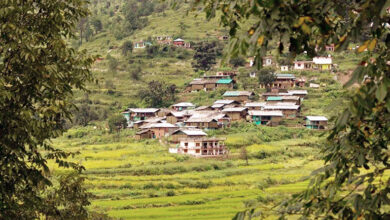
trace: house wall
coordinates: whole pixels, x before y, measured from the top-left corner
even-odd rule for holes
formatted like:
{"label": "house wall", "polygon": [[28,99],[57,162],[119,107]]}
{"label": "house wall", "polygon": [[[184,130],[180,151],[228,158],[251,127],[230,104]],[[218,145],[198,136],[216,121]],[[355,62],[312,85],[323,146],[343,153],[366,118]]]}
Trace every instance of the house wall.
{"label": "house wall", "polygon": [[167,116],[166,119],[167,122],[171,124],[174,124],[178,122],[178,119],[175,117],[171,115],[172,116]]}
{"label": "house wall", "polygon": [[203,90],[204,86],[203,84],[193,84],[192,86],[191,84],[191,89],[192,91],[196,91]]}
{"label": "house wall", "polygon": [[233,88],[233,84],[231,83],[227,84],[217,84],[217,88],[234,89]]}
{"label": "house wall", "polygon": [[229,97],[224,97],[225,99],[232,100],[240,102],[244,102],[249,101],[249,97],[247,96],[227,96]]}
{"label": "house wall", "polygon": [[207,83],[207,85],[206,83],[204,88],[206,88],[206,90],[210,91],[211,90],[215,90],[216,86],[216,84],[214,83]]}

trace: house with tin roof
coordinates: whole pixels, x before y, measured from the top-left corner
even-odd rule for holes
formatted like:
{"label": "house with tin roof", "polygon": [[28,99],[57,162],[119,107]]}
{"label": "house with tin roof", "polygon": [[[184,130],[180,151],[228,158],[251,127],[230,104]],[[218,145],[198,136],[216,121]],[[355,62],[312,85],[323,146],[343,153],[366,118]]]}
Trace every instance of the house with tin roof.
{"label": "house with tin roof", "polygon": [[219,79],[216,83],[216,88],[227,89],[233,89],[234,85],[234,80],[229,78],[224,78],[226,79]]}
{"label": "house with tin roof", "polygon": [[179,141],[179,139],[188,138],[199,138],[206,137],[207,135],[205,132],[199,129],[189,128],[184,128],[174,131],[171,135],[171,142],[176,143],[180,142]]}
{"label": "house with tin roof", "polygon": [[318,129],[323,130],[321,129],[326,129],[328,125],[328,119],[326,117],[322,116],[306,116],[305,119],[305,127],[311,129]]}
{"label": "house with tin roof", "polygon": [[225,108],[221,111],[224,113],[232,120],[230,121],[237,121],[244,120],[246,118],[247,112],[247,108],[243,107],[234,107],[230,108]]}
{"label": "house with tin roof", "polygon": [[299,115],[300,111],[300,106],[293,103],[279,103],[281,104],[276,103],[274,104],[268,104],[264,106],[264,111],[280,111],[283,113],[283,117],[286,118],[295,118]]}
{"label": "house with tin roof", "polygon": [[249,102],[247,103],[243,106],[249,110],[262,110],[263,108],[266,104],[265,102]]}
{"label": "house with tin roof", "polygon": [[254,95],[254,93],[250,91],[226,91],[223,95],[224,98],[227,99],[236,101],[241,102],[248,102]]}
{"label": "house with tin roof", "polygon": [[270,111],[254,110],[250,110],[248,113],[251,122],[257,125],[262,125],[275,126],[279,125],[279,124],[283,117],[283,112],[281,111]]}
{"label": "house with tin roof", "polygon": [[181,111],[185,110],[194,109],[195,107],[195,105],[189,102],[182,102],[172,105],[172,108],[177,111]]}

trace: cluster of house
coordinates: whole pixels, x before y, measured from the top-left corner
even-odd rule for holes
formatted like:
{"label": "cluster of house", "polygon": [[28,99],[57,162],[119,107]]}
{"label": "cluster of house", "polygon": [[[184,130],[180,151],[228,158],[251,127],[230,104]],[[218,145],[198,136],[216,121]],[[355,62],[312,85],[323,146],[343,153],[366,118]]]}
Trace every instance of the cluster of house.
{"label": "cluster of house", "polygon": [[[166,109],[150,108],[130,108],[122,113],[127,120],[129,128],[133,128],[137,130],[135,139],[158,139],[167,137],[171,143],[178,144],[175,148],[170,149],[170,153],[188,154],[196,156],[217,156],[224,155],[228,152],[224,144],[222,139],[214,138],[208,138],[204,130],[217,129],[229,126],[232,122],[239,121],[246,121],[257,125],[276,126],[280,124],[282,120],[294,119],[300,115],[302,100],[308,95],[306,90],[283,90],[275,92],[270,92],[262,94],[263,102],[252,102],[254,93],[250,91],[226,91],[223,95],[224,99],[215,101],[212,106],[201,106],[197,107],[193,104],[188,102],[183,102],[172,105],[171,108]],[[305,116],[305,127],[312,129],[325,129],[327,126],[327,118],[320,116]]]}
{"label": "cluster of house", "polygon": [[209,76],[205,75],[201,78],[197,78],[191,81],[188,85],[186,89],[187,92],[194,92],[203,90],[206,91],[212,91],[218,89],[233,89],[235,82],[236,84],[235,78],[238,72],[234,71],[220,71],[222,72],[217,72],[216,75],[211,75]]}
{"label": "cluster of house", "polygon": [[[278,65],[275,60],[272,56],[266,56],[262,57],[262,63],[263,67],[273,67],[278,66],[280,67],[280,71],[284,72],[286,71],[295,70],[299,71],[306,70],[328,71],[332,70],[334,66],[332,57],[330,55],[328,56],[321,56],[313,57],[312,60],[297,60],[293,62],[293,65],[289,65],[285,64]],[[247,62],[249,67],[254,65],[254,57],[249,57]],[[332,47],[334,51],[334,46],[327,46],[327,51],[332,51],[331,49]]]}
{"label": "cluster of house", "polygon": [[[169,36],[159,36],[157,37],[156,38],[156,42],[161,45],[171,45],[177,47],[187,48],[191,48],[191,46],[190,42],[187,42],[180,38],[173,40],[173,38]],[[152,42],[144,41],[134,42],[134,48],[136,49],[140,49],[145,48],[152,45]]]}

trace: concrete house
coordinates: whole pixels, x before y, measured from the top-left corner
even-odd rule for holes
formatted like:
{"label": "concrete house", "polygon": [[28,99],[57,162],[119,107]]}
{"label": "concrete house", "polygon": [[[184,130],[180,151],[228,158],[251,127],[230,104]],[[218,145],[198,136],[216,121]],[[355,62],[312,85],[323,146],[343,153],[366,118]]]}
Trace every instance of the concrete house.
{"label": "concrete house", "polygon": [[332,62],[332,57],[314,57],[313,60],[313,68],[317,70],[324,71],[328,71],[332,69],[333,61]]}
{"label": "concrete house", "polygon": [[189,102],[182,102],[172,105],[172,108],[176,111],[181,111],[185,110],[194,109],[195,107],[195,105]]}
{"label": "concrete house", "polygon": [[141,49],[146,47],[147,46],[151,46],[152,44],[151,42],[141,41],[134,43],[134,48],[137,49]]}
{"label": "concrete house", "polygon": [[273,62],[273,57],[271,56],[264,56],[266,57],[262,57],[262,63],[263,67],[266,67],[275,65],[274,60]]}
{"label": "concrete house", "polygon": [[311,70],[313,67],[313,61],[294,61],[294,70]]}
{"label": "concrete house", "polygon": [[223,96],[225,99],[234,100],[238,102],[248,102],[254,95],[254,93],[250,91],[226,91],[223,95]]}
{"label": "concrete house", "polygon": [[199,138],[206,137],[207,135],[206,133],[199,129],[190,129],[182,128],[184,129],[179,129],[175,131],[171,134],[171,142],[176,143],[178,143],[180,139],[186,138],[190,138],[194,139],[195,138]]}
{"label": "concrete house", "polygon": [[283,117],[283,115],[282,111],[268,111],[254,110],[250,110],[248,113],[252,122],[253,123],[257,125],[262,125],[275,126],[279,125],[279,124]]}
{"label": "concrete house", "polygon": [[326,129],[328,124],[328,119],[326,117],[322,116],[306,116],[305,118],[306,124],[305,122],[305,127],[309,128],[310,129]]}
{"label": "concrete house", "polygon": [[173,43],[174,46],[179,47],[187,48],[191,48],[191,46],[189,42],[185,42],[183,39],[179,38],[178,38],[174,40]]}
{"label": "concrete house", "polygon": [[281,65],[280,68],[282,72],[284,72],[289,71],[290,67],[289,69],[289,65]]}
{"label": "concrete house", "polygon": [[334,52],[335,50],[335,45],[333,44],[329,44],[331,45],[325,45],[325,51],[327,51]]}
{"label": "concrete house", "polygon": [[180,143],[177,147],[173,148],[169,148],[169,153],[182,154],[189,155],[197,157],[217,157],[225,155],[229,152],[228,151],[224,143],[226,139],[222,138],[183,138],[185,139],[180,139]]}
{"label": "concrete house", "polygon": [[247,112],[247,108],[243,107],[236,107],[232,108],[226,108],[221,111],[226,114],[231,120],[232,121],[237,121],[244,120],[246,118]]}

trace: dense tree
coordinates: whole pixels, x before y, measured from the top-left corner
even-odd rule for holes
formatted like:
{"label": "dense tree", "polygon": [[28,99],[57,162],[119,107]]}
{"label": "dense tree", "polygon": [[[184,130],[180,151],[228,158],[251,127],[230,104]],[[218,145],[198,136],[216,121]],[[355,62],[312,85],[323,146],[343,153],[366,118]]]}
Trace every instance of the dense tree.
{"label": "dense tree", "polygon": [[244,66],[246,63],[246,61],[244,57],[240,56],[236,57],[234,57],[229,60],[229,63],[235,67],[237,67]]}
{"label": "dense tree", "polygon": [[149,105],[153,107],[166,107],[170,105],[175,101],[176,87],[174,84],[167,85],[166,83],[158,81],[151,81],[150,83],[149,81],[147,88],[144,89],[139,92],[139,96]]}
{"label": "dense tree", "polygon": [[95,34],[96,34],[102,31],[103,29],[103,25],[100,19],[96,18],[95,18],[91,20],[91,23],[94,28],[95,32]]}
{"label": "dense tree", "polygon": [[123,115],[119,114],[115,114],[110,117],[109,117],[108,121],[108,125],[110,130],[110,132],[116,131],[117,132],[127,127],[127,121],[125,117]]}
{"label": "dense tree", "polygon": [[131,41],[125,41],[122,46],[122,55],[126,56],[132,53],[133,49],[133,42]]}
{"label": "dense tree", "polygon": [[[283,1],[234,1],[202,0],[196,2],[203,5],[208,18],[214,17],[220,10],[222,24],[230,28],[231,44],[229,52],[233,55],[249,52],[255,53],[258,67],[261,68],[261,57],[265,55],[271,42],[279,41],[278,53],[283,53],[287,45],[290,56],[293,57],[306,51],[308,56],[312,57],[317,53],[316,48],[323,49],[325,44],[334,43],[339,51],[347,47],[351,41],[360,43],[356,53],[365,53],[359,65],[355,70],[350,81],[346,86],[358,83],[359,87],[352,91],[351,98],[343,111],[338,117],[328,137],[328,142],[323,151],[324,155],[325,166],[317,171],[306,191],[295,196],[291,201],[284,203],[281,210],[282,218],[289,214],[299,214],[304,219],[389,219],[388,209],[389,203],[390,179],[383,174],[390,169],[389,157],[390,117],[390,80],[388,60],[390,59],[390,34],[387,28],[390,15],[387,10],[390,5],[390,1],[378,0],[344,1],[338,0]],[[243,219],[247,215],[260,215],[265,213],[257,213],[252,210],[237,214],[236,219]],[[241,35],[240,27],[246,27],[241,23],[246,23],[248,18],[252,19],[249,29]],[[362,35],[366,35],[362,42]]]}
{"label": "dense tree", "polygon": [[192,63],[192,67],[193,67],[195,71],[204,70],[202,71],[207,71],[211,69],[214,64],[216,64],[216,43],[214,42],[202,42],[194,45],[193,47],[195,51],[194,56],[193,55],[194,62]]}
{"label": "dense tree", "polygon": [[[74,89],[86,90],[85,83],[93,79],[89,69],[94,59],[86,56],[84,52],[78,52],[68,47],[66,39],[74,36],[74,32],[80,18],[87,15],[87,5],[85,0],[69,0],[65,1],[51,0],[45,1],[31,0],[27,1],[0,1],[0,18],[1,22],[0,31],[0,153],[0,219],[39,219],[49,216],[58,219],[72,219],[74,215],[65,216],[59,215],[62,204],[50,204],[44,194],[51,182],[48,176],[49,172],[47,161],[53,159],[60,167],[71,167],[82,170],[77,164],[66,162],[66,157],[70,154],[51,146],[49,140],[60,136],[64,131],[64,119],[71,117],[71,111],[74,106],[71,101]],[[80,210],[87,203],[75,203]]]}
{"label": "dense tree", "polygon": [[273,83],[276,79],[276,77],[273,70],[271,69],[265,68],[258,71],[257,72],[258,77],[260,84],[264,85],[268,88],[272,82]]}

